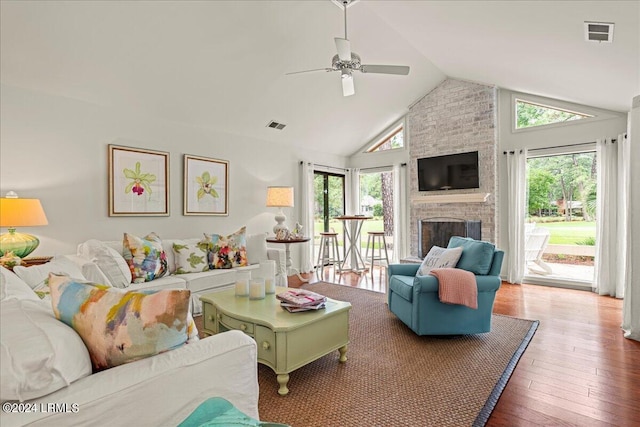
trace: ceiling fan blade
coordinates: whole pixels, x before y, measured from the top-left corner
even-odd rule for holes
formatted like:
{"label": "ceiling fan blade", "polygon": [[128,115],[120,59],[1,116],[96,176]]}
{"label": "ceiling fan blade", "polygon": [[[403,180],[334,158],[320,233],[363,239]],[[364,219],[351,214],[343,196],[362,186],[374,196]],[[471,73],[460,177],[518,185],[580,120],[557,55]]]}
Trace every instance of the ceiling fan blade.
{"label": "ceiling fan blade", "polygon": [[352,75],[345,76],[343,73],[341,81],[342,81],[343,96],[350,96],[355,94],[355,91],[353,77]]}
{"label": "ceiling fan blade", "polygon": [[351,51],[350,42],[348,39],[338,38],[334,38],[336,46],[337,52],[340,60],[345,61],[351,61]]}
{"label": "ceiling fan blade", "polygon": [[331,68],[321,68],[319,69],[315,69],[300,71],[292,72],[284,74],[286,75],[290,75],[303,73],[319,71],[324,71],[328,72],[333,71],[338,71],[338,70]]}
{"label": "ceiling fan blade", "polygon": [[409,74],[410,68],[409,66],[382,65],[362,65],[359,70],[364,73],[373,73],[388,74],[405,75]]}

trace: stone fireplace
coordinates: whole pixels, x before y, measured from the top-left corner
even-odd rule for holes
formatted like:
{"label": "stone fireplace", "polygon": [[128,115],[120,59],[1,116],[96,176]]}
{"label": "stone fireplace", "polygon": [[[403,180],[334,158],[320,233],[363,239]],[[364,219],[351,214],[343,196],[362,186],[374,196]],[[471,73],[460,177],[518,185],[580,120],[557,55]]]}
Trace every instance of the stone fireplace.
{"label": "stone fireplace", "polygon": [[[497,155],[496,108],[497,96],[496,87],[458,80],[447,79],[409,109],[407,127],[410,143],[409,177],[410,189],[410,256],[424,257],[425,241],[422,233],[425,229],[422,221],[438,218],[447,218],[459,223],[450,225],[454,230],[437,232],[435,245],[446,247],[450,232],[456,231],[456,235],[466,235],[459,232],[464,231],[471,237],[495,242],[497,238]],[[464,190],[418,191],[417,158],[478,151],[480,188]],[[467,223],[472,228],[458,229],[454,227],[466,227]]]}

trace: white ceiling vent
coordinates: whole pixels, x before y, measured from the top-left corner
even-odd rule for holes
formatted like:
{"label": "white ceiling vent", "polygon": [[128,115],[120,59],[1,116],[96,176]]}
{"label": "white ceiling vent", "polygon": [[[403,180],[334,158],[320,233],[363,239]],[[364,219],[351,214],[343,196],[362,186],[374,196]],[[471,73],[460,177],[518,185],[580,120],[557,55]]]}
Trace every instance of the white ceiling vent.
{"label": "white ceiling vent", "polygon": [[585,21],[584,24],[585,36],[585,40],[593,42],[606,43],[612,43],[613,37],[614,23],[606,23]]}
{"label": "white ceiling vent", "polygon": [[272,120],[272,121],[269,122],[266,127],[272,128],[275,129],[280,130],[284,129],[286,125]]}

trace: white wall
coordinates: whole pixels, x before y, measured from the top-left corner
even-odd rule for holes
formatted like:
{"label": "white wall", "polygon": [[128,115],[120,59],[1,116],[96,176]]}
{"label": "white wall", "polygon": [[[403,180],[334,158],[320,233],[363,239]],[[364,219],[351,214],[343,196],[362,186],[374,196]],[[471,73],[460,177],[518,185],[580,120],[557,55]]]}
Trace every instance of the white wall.
{"label": "white wall", "polygon": [[[345,166],[346,159],[317,151],[293,151],[287,146],[151,118],[141,113],[133,113],[94,105],[74,100],[2,85],[0,95],[0,194],[14,189],[22,198],[40,198],[49,221],[49,226],[20,229],[40,238],[41,244],[32,256],[74,253],[78,243],[90,238],[120,241],[123,231],[141,235],[155,230],[162,238],[199,237],[203,232],[227,234],[246,224],[249,233],[271,232],[274,223],[275,209],[265,207],[266,186],[271,185],[290,185],[299,188],[299,160],[310,160],[330,165]],[[170,152],[170,217],[108,217],[107,144],[115,144]],[[229,160],[229,217],[197,216],[183,216],[183,153]],[[297,190],[296,208],[285,210],[290,225],[296,222],[300,202]]]}
{"label": "white wall", "polygon": [[[606,137],[615,138],[620,134],[625,132],[627,127],[627,114],[597,109],[591,107],[566,103],[556,100],[518,93],[507,90],[500,89],[498,99],[498,124],[499,128],[498,171],[498,181],[499,200],[506,201],[510,199],[507,190],[506,158],[501,152],[512,150],[542,148],[593,142],[597,139]],[[524,131],[514,132],[512,124],[514,121],[512,107],[512,100],[513,96],[523,96],[531,100],[535,100],[546,105],[558,106],[575,111],[593,114],[598,116],[596,120],[578,120],[559,125],[546,126],[528,129]],[[498,214],[498,246],[505,250],[506,256],[510,253],[507,238],[508,220],[507,215],[508,209],[506,203],[499,203]]]}

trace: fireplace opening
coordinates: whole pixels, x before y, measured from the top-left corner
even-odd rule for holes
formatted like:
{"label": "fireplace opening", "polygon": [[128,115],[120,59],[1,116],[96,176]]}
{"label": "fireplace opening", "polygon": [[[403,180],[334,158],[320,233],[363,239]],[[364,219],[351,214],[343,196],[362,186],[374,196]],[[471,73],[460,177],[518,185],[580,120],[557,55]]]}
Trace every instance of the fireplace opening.
{"label": "fireplace opening", "polygon": [[477,240],[481,240],[481,221],[477,220],[469,220],[453,218],[427,218],[419,221],[419,243],[418,241],[419,258],[424,258],[433,245],[446,248],[451,237],[454,236],[469,237]]}

